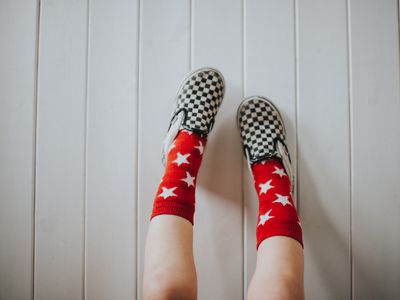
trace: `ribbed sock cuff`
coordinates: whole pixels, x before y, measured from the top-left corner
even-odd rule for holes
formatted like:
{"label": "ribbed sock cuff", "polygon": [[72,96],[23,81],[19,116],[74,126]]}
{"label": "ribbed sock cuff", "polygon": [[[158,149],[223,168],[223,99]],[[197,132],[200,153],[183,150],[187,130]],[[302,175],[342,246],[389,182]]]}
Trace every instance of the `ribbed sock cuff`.
{"label": "ribbed sock cuff", "polygon": [[155,216],[164,214],[173,215],[179,216],[184,218],[191,222],[193,226],[194,224],[194,217],[195,207],[189,203],[184,202],[186,201],[179,202],[171,201],[172,202],[168,201],[163,202],[156,202],[153,207],[153,210],[151,215],[150,220]]}
{"label": "ribbed sock cuff", "polygon": [[257,229],[257,245],[257,250],[262,241],[270,237],[275,236],[287,236],[292,238],[298,241],[304,249],[302,234],[302,230],[300,225],[296,222],[276,222],[267,225],[267,227]]}

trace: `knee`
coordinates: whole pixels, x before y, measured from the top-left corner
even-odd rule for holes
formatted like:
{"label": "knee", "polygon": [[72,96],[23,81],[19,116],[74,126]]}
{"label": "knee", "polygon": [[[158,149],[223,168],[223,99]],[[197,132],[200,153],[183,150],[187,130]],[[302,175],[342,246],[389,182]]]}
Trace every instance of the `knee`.
{"label": "knee", "polygon": [[146,300],[169,300],[182,299],[192,300],[196,299],[197,294],[196,285],[196,281],[191,280],[182,276],[178,276],[171,272],[171,274],[167,273],[158,273],[152,274],[148,276],[144,279],[143,286],[143,298]]}
{"label": "knee", "polygon": [[267,294],[269,299],[292,299],[300,300],[304,299],[304,291],[302,278],[298,278],[293,276],[281,275],[275,275],[271,276],[255,278],[249,286],[248,295],[248,300],[257,299],[264,299]]}
{"label": "knee", "polygon": [[283,275],[281,276],[277,276],[271,280],[271,286],[275,288],[275,292],[278,294],[282,295],[282,299],[296,299],[300,300],[304,299],[304,293],[303,280],[294,276],[287,276]]}

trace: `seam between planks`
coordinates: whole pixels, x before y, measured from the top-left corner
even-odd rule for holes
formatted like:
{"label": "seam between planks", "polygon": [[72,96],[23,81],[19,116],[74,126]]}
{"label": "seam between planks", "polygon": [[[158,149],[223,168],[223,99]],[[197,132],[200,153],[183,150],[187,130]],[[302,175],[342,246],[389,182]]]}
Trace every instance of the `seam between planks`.
{"label": "seam between planks", "polygon": [[350,215],[349,242],[349,249],[350,271],[350,299],[354,299],[354,276],[353,253],[353,186],[352,188],[353,180],[353,122],[352,118],[353,112],[353,88],[352,73],[353,75],[352,66],[352,57],[351,52],[352,48],[351,37],[352,39],[351,30],[351,11],[350,0],[346,0],[346,17],[347,25],[346,23],[347,31],[347,61],[348,69],[347,67],[348,85],[348,115],[349,143],[349,195],[350,201],[349,205]]}
{"label": "seam between planks", "polygon": [[35,300],[35,286],[36,258],[36,222],[37,200],[37,160],[38,138],[38,116],[39,94],[39,61],[40,39],[41,1],[37,0],[36,17],[36,24],[35,57],[35,66],[34,75],[35,79],[34,86],[34,107],[33,112],[34,116],[33,133],[33,180],[32,184],[33,192],[33,207],[32,230],[32,272],[31,295],[31,299]]}
{"label": "seam between planks", "polygon": [[[245,160],[241,157],[241,195],[242,225],[242,253],[243,257],[242,262],[242,287],[243,293],[242,298],[246,300],[247,288],[247,282],[248,278],[247,274],[248,268],[247,257],[248,259],[247,250],[247,215],[246,211],[245,198],[244,187],[246,183],[244,173],[245,169],[244,166]],[[247,0],[242,0],[242,98],[246,97],[247,91],[246,84],[247,80],[246,63],[246,43],[247,39],[246,32],[247,29],[246,24],[247,20],[246,16],[247,10],[246,11],[247,4]]]}
{"label": "seam between planks", "polygon": [[32,230],[32,272],[31,295],[31,299],[35,299],[35,277],[36,267],[35,269],[36,261],[36,217],[37,205],[36,201],[37,197],[37,156],[38,128],[38,116],[39,94],[39,56],[40,34],[40,24],[41,4],[40,0],[37,0],[36,3],[37,6],[36,11],[36,25],[35,54],[35,75],[34,91],[33,126],[33,143],[32,147],[33,155],[33,160],[32,164],[33,166],[32,191],[33,195]]}
{"label": "seam between planks", "polygon": [[90,49],[91,7],[91,0],[87,0],[86,25],[86,53],[85,76],[85,94],[84,129],[84,144],[83,155],[84,159],[83,166],[84,164],[83,177],[84,182],[83,187],[83,211],[82,246],[82,255],[83,259],[82,268],[82,299],[87,299],[87,215],[87,182],[88,160],[88,127],[89,117],[88,113],[89,109],[89,77],[90,55]]}
{"label": "seam between planks", "polygon": [[299,192],[300,188],[299,179],[299,161],[298,157],[299,149],[298,145],[299,143],[298,139],[299,125],[299,103],[300,99],[299,86],[299,80],[300,76],[299,71],[299,28],[298,5],[298,1],[294,0],[293,3],[294,33],[294,72],[295,106],[295,155],[296,167],[295,172],[296,176],[295,181],[295,193],[294,193],[298,214],[300,217],[300,202],[299,197],[300,193]]}
{"label": "seam between planks", "polygon": [[[243,157],[241,157],[240,162],[241,162],[240,167],[241,168],[240,172],[241,176],[240,180],[242,184],[241,192],[241,196],[242,204],[241,202],[242,218],[242,250],[243,254],[242,259],[242,283],[243,299],[246,299],[247,289],[247,246],[246,248],[247,234],[246,230],[247,228],[247,224],[245,200],[244,185],[246,184],[244,178]],[[242,0],[242,98],[244,98],[246,94],[246,40],[246,8],[247,2],[246,0]]]}
{"label": "seam between planks", "polygon": [[138,240],[139,238],[139,163],[140,165],[139,156],[140,149],[139,144],[140,122],[140,113],[139,113],[141,101],[141,52],[142,30],[142,6],[143,8],[142,0],[138,0],[137,7],[137,57],[136,82],[137,86],[136,91],[136,129],[135,140],[136,150],[135,157],[136,165],[134,177],[135,193],[135,206],[134,206],[136,215],[135,226],[136,227],[135,234],[135,244],[136,252],[135,262],[136,275],[135,286],[136,300],[139,296],[139,276],[140,272],[139,267],[139,258],[140,244]]}
{"label": "seam between planks", "polygon": [[189,24],[190,28],[189,35],[189,71],[193,70],[194,62],[194,26],[193,22],[194,18],[194,0],[190,0],[189,7],[189,17],[190,19]]}

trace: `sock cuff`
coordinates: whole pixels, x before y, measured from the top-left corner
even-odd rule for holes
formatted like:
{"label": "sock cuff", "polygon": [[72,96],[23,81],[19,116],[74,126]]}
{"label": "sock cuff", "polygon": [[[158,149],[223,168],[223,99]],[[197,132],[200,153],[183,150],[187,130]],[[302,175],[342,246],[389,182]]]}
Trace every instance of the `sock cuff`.
{"label": "sock cuff", "polygon": [[287,236],[292,238],[298,241],[304,249],[304,246],[302,236],[302,230],[300,225],[296,222],[276,222],[274,223],[268,224],[266,228],[257,228],[257,243],[256,248],[257,250],[262,241],[270,237],[275,236]]}
{"label": "sock cuff", "polygon": [[179,216],[184,218],[191,222],[193,226],[194,224],[194,218],[195,206],[193,205],[189,202],[184,201],[180,202],[157,202],[157,200],[154,204],[152,213],[150,219],[150,220],[155,216],[164,214],[173,215]]}

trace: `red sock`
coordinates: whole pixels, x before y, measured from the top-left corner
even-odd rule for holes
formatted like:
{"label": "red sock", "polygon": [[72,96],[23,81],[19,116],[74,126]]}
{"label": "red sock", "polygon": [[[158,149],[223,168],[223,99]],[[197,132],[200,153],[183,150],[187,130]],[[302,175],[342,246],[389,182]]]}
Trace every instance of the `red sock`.
{"label": "red sock", "polygon": [[153,207],[151,218],[161,214],[178,215],[188,220],[193,224],[194,213],[195,209],[195,191],[197,174],[202,160],[202,156],[207,140],[207,138],[186,130],[182,130],[178,134],[173,144],[172,144],[167,158],[165,172],[158,188]]}
{"label": "red sock", "polygon": [[286,236],[294,238],[303,246],[302,235],[302,231],[295,206],[294,206],[290,192],[290,181],[281,163],[275,159],[265,161],[256,163],[252,165],[255,186],[259,199],[259,207],[258,222],[256,231],[257,241],[257,249],[262,241],[267,238],[273,236]]}

